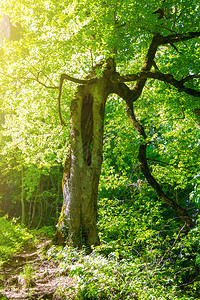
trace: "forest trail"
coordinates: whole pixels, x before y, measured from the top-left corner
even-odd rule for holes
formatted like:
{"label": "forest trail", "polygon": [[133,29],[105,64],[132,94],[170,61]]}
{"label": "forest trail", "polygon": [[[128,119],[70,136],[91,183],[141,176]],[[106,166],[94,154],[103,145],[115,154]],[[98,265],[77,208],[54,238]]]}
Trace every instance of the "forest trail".
{"label": "forest trail", "polygon": [[42,253],[47,245],[51,242],[49,241],[39,243],[36,247],[29,249],[25,249],[13,257],[9,262],[5,263],[3,267],[0,271],[0,275],[4,278],[0,281],[1,288],[0,293],[0,299],[21,299],[38,299],[42,300],[49,299],[57,300],[66,299],[74,299],[73,294],[74,294],[73,289],[75,287],[75,283],[66,275],[59,274],[58,263],[51,260],[47,260]]}

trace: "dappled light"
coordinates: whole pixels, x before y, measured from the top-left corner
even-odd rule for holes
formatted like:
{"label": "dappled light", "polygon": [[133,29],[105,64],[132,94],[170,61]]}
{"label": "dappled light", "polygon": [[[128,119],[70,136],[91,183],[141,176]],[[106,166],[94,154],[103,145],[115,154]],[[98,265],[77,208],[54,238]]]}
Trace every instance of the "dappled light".
{"label": "dappled light", "polygon": [[149,0],[61,1],[53,0],[37,1],[33,0],[23,1],[6,0],[0,2],[0,299],[86,299],[189,300],[200,299],[200,159],[200,5],[198,0]]}

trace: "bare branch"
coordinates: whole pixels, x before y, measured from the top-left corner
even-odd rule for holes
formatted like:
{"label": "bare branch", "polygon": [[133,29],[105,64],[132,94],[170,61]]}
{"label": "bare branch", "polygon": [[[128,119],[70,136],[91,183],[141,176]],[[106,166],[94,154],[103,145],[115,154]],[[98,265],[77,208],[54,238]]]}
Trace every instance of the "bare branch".
{"label": "bare branch", "polygon": [[[59,89],[59,87],[57,86],[49,86],[39,80],[39,74],[43,71],[39,71],[36,76],[33,72],[30,71],[25,72],[22,76],[18,77],[14,77],[6,74],[0,73],[2,75],[5,77],[10,78],[10,79],[18,81],[19,80],[30,80],[38,82],[40,84],[46,88],[51,89]],[[33,76],[34,77],[29,77],[29,73]],[[50,79],[43,73],[48,79],[50,82]]]}
{"label": "bare branch", "polygon": [[[49,86],[44,83],[41,81],[40,82],[39,76],[41,72],[42,74],[42,71],[40,71],[37,73],[37,77],[33,72],[29,72],[36,78],[28,78],[27,76],[27,79],[35,80],[37,82],[41,85],[48,89],[59,89],[59,87],[57,86]],[[46,75],[45,76],[49,79]]]}
{"label": "bare branch", "polygon": [[[59,89],[59,87],[57,86],[48,86],[40,81],[41,80],[36,80],[37,82],[43,86],[48,89]],[[29,78],[28,77],[28,79],[29,79]],[[30,79],[31,79],[31,78],[30,77]]]}
{"label": "bare branch", "polygon": [[66,79],[72,82],[82,84],[88,84],[92,83],[97,80],[95,79],[83,80],[72,77],[66,74],[61,74],[60,79],[59,91],[58,100],[58,106],[59,116],[61,123],[61,125],[66,126],[66,124],[63,120],[61,110],[61,101],[62,91],[63,81]]}
{"label": "bare branch", "polygon": [[[43,70],[37,71],[37,68],[36,67],[31,65],[31,68],[35,70],[36,74],[32,71],[28,71],[28,73],[31,73],[34,77],[37,82],[46,88],[51,89],[59,89],[59,87],[54,85],[54,84],[48,75],[47,76]],[[46,81],[49,81],[52,85],[53,86],[48,86],[47,84],[43,82],[39,79],[40,75],[40,74],[44,74],[43,75],[46,79]]]}

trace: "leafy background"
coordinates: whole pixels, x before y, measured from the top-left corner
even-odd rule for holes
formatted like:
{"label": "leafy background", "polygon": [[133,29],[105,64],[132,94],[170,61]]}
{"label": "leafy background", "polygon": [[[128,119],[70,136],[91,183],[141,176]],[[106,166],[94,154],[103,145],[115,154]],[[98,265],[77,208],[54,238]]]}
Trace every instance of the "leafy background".
{"label": "leafy background", "polygon": [[[57,100],[60,73],[66,73],[79,78],[84,78],[95,64],[108,57],[114,57],[120,74],[135,73],[139,71],[152,38],[152,33],[156,31],[166,35],[176,32],[199,31],[199,5],[198,1],[106,1],[36,1],[16,1],[9,0],[0,2],[0,15],[10,15],[13,31],[12,41],[5,40],[0,46],[0,206],[1,213],[0,226],[1,244],[0,249],[3,261],[23,245],[31,237],[24,227],[11,219],[21,217],[21,203],[24,202],[25,210],[24,226],[31,228],[39,228],[47,226],[54,231],[62,204],[62,174],[68,146],[68,126],[64,127],[60,125]],[[136,116],[145,128],[149,140],[147,155],[150,168],[166,193],[187,209],[196,220],[196,226],[188,233],[173,210],[160,201],[144,179],[139,167],[137,158],[140,141],[127,118],[125,103],[114,94],[107,101],[105,119],[104,148],[104,159],[100,181],[98,201],[98,226],[101,244],[91,255],[71,249],[67,246],[63,249],[53,248],[48,255],[59,260],[64,270],[77,278],[79,283],[78,287],[79,299],[138,299],[199,299],[199,268],[200,264],[199,247],[199,223],[198,218],[200,199],[200,179],[199,168],[200,140],[199,121],[193,111],[199,107],[199,99],[179,92],[169,84],[149,79],[142,95],[135,105]],[[161,46],[155,58],[156,64],[161,72],[173,74],[176,79],[198,73],[200,65],[199,57],[200,53],[199,37],[181,44]],[[65,82],[61,102],[62,115],[68,125],[71,99],[76,88],[76,84]],[[164,8],[165,18],[158,19],[158,14],[152,14],[159,8]],[[191,84],[187,83],[188,87],[199,88],[199,78]]]}

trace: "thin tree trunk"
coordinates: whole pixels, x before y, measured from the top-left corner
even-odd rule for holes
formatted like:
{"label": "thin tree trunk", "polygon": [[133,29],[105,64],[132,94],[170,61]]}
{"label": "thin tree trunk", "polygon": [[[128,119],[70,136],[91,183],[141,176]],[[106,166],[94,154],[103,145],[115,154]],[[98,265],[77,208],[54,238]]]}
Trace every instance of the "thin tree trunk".
{"label": "thin tree trunk", "polygon": [[40,178],[39,176],[38,183],[36,193],[34,200],[34,204],[33,209],[32,216],[29,228],[31,228],[33,224],[35,216],[36,209],[37,205],[37,200],[39,192],[40,186]]}
{"label": "thin tree trunk", "polygon": [[40,201],[40,216],[36,229],[38,229],[39,228],[43,218],[43,210],[42,201]]}
{"label": "thin tree trunk", "polygon": [[25,209],[24,194],[24,167],[22,166],[21,176],[22,180],[22,184],[21,197],[22,214],[21,223],[23,226],[25,223]]}
{"label": "thin tree trunk", "polygon": [[28,228],[30,228],[31,216],[32,207],[32,203],[30,200],[29,204],[29,208],[28,217]]}

